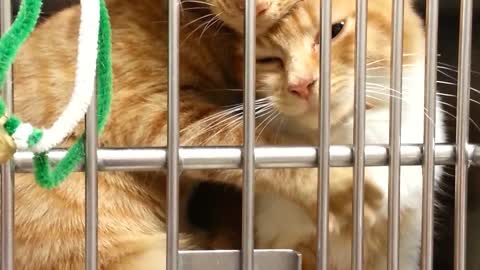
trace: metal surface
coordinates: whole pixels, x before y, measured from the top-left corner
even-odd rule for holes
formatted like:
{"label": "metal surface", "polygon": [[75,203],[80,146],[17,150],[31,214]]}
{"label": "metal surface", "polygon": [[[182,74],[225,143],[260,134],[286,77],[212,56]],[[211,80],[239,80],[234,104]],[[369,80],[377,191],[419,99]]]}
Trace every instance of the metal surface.
{"label": "metal surface", "polygon": [[[14,270],[14,164],[10,161],[1,165],[1,179],[2,183],[1,188],[1,240],[2,244],[1,249],[1,270]],[[10,28],[12,17],[12,11],[11,0],[0,0],[0,21],[1,33],[2,35]],[[13,77],[11,69],[7,74],[5,84],[4,86],[0,86],[3,88],[3,98],[5,102],[7,112],[10,113],[13,111]]]}
{"label": "metal surface", "polygon": [[403,39],[403,30],[404,0],[393,0],[392,11],[392,31],[390,89],[390,116],[389,139],[390,153],[389,162],[388,208],[388,261],[387,270],[399,270],[399,236],[400,202],[400,157],[401,135],[402,88]]}
{"label": "metal surface", "polygon": [[[240,270],[241,252],[236,250],[219,250],[215,251],[180,251],[179,266],[179,270],[200,270],[204,269],[213,270]],[[301,270],[301,255],[291,250],[257,250],[254,251],[254,256],[255,260],[254,267],[255,270],[269,270],[273,269],[278,270]]]}
{"label": "metal surface", "polygon": [[328,218],[329,206],[329,166],[330,122],[330,99],[331,77],[331,19],[331,0],[322,0],[321,5],[321,14],[320,23],[321,27],[320,54],[320,89],[319,102],[320,106],[319,115],[319,136],[318,159],[318,201],[317,224],[317,270],[328,270],[328,242],[329,222]]}
{"label": "metal surface", "polygon": [[244,129],[243,144],[243,187],[242,191],[243,195],[242,202],[242,270],[253,270],[254,264],[254,192],[255,170],[255,155],[254,151],[255,137],[255,91],[256,87],[255,72],[256,55],[255,57],[256,37],[255,27],[256,25],[256,0],[245,0],[245,8],[244,31],[245,35],[244,46],[244,84],[245,88],[244,93],[244,114],[243,123]]}
{"label": "metal surface", "polygon": [[[166,168],[166,150],[162,148],[110,149],[98,149],[98,171],[158,171]],[[211,169],[242,169],[241,155],[242,147],[199,147],[197,148],[180,148],[180,158],[182,162],[182,168],[186,170]],[[278,168],[314,168],[318,167],[317,147],[255,147],[255,163],[257,169]],[[351,167],[353,163],[353,149],[349,146],[331,145],[330,150],[330,167]],[[388,147],[379,145],[366,145],[365,150],[365,166],[388,166]],[[422,145],[402,145],[400,165],[405,166],[422,165]],[[435,165],[455,165],[455,145],[437,144],[435,148]],[[16,152],[15,157],[16,172],[32,172],[32,152]],[[480,165],[480,145],[468,145],[467,150],[469,159],[472,165]],[[57,164],[60,159],[65,156],[66,150],[52,150],[48,155],[53,165]],[[82,169],[81,165],[77,170]]]}
{"label": "metal surface", "polygon": [[457,96],[457,115],[456,136],[457,154],[456,158],[455,191],[455,230],[454,237],[455,241],[454,270],[464,270],[466,265],[466,256],[465,250],[466,248],[467,192],[468,156],[467,149],[469,126],[470,79],[471,63],[472,22],[472,0],[462,0],[461,3],[459,38],[459,57],[458,55],[459,64]]}
{"label": "metal surface", "polygon": [[421,257],[421,262],[422,270],[433,270],[433,233],[434,225],[433,221],[434,213],[434,178],[435,142],[435,112],[437,73],[437,50],[438,28],[438,18],[439,4],[438,0],[427,0],[426,25],[426,39],[425,50],[426,54],[425,65],[425,108],[426,112],[424,118],[424,149],[423,172],[422,209],[422,234]]}
{"label": "metal surface", "polygon": [[97,151],[98,143],[97,122],[96,93],[93,94],[91,105],[88,109],[86,117],[86,158],[85,175],[86,181],[85,190],[86,194],[85,195],[86,241],[85,250],[86,248],[86,259],[85,270],[96,270],[98,265],[97,261],[98,241],[97,243],[98,226],[97,228],[98,220],[98,194]]}
{"label": "metal surface", "polygon": [[178,259],[179,207],[179,121],[178,117],[179,113],[179,54],[180,4],[179,0],[169,0],[168,11],[168,123],[167,156],[167,163],[168,175],[167,188],[168,192],[167,199],[168,210],[167,233],[167,247],[166,270],[178,270]]}
{"label": "metal surface", "polygon": [[363,269],[363,235],[364,191],[365,161],[364,151],[365,145],[365,112],[366,90],[366,56],[367,34],[367,0],[356,0],[356,27],[355,66],[354,108],[354,132],[353,136],[354,146],[354,165],[353,172],[354,178],[353,211],[353,228],[352,251],[352,270],[359,270]]}

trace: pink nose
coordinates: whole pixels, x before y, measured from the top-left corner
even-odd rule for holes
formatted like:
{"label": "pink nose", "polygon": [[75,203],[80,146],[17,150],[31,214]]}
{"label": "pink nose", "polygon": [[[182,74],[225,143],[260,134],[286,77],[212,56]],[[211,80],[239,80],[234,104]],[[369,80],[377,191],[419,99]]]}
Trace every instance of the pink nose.
{"label": "pink nose", "polygon": [[[260,16],[266,12],[270,6],[270,2],[263,0],[256,0],[256,16]],[[237,0],[238,5],[239,9],[244,10],[245,4],[245,0]]]}
{"label": "pink nose", "polygon": [[298,83],[290,85],[288,88],[288,91],[295,95],[299,96],[299,97],[304,99],[308,99],[311,94],[312,90],[313,87],[316,81],[317,80],[311,79],[303,79],[298,82]]}

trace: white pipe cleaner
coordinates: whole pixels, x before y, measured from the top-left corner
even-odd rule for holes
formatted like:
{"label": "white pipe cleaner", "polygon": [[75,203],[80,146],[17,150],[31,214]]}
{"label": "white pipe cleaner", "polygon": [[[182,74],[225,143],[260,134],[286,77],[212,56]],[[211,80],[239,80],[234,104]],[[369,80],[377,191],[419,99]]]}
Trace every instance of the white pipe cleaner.
{"label": "white pipe cleaner", "polygon": [[[33,146],[31,150],[37,153],[47,151],[61,143],[73,130],[84,117],[91,102],[95,87],[96,64],[97,58],[98,40],[100,16],[100,5],[99,0],[81,0],[81,10],[79,32],[77,60],[76,75],[75,84],[71,99],[63,112],[53,125],[49,128],[43,130],[43,135],[39,142]],[[23,122],[12,136],[14,139],[18,149],[24,150],[28,149],[28,139],[33,130],[30,124]]]}

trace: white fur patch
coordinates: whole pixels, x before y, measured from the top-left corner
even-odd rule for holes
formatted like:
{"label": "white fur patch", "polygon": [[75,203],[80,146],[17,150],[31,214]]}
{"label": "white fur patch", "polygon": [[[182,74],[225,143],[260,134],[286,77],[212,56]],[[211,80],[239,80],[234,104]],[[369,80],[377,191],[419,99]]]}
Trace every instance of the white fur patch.
{"label": "white fur patch", "polygon": [[256,194],[255,209],[255,214],[256,246],[259,248],[291,248],[300,241],[307,239],[315,235],[316,230],[316,226],[302,208],[290,201],[276,194],[269,193]]}

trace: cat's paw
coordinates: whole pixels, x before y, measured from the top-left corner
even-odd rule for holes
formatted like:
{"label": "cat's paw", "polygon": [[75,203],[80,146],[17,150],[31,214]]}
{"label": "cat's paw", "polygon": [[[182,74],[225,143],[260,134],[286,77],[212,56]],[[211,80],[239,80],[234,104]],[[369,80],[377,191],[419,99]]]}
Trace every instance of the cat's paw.
{"label": "cat's paw", "polygon": [[[331,186],[329,199],[330,205],[331,216],[333,220],[330,225],[336,227],[330,230],[333,233],[342,233],[346,231],[351,231],[353,224],[353,216],[354,184],[353,176],[341,179],[331,179]],[[384,202],[384,195],[381,190],[366,176],[364,190],[364,227],[367,229],[373,226],[378,221],[379,215],[379,210],[381,209]]]}

